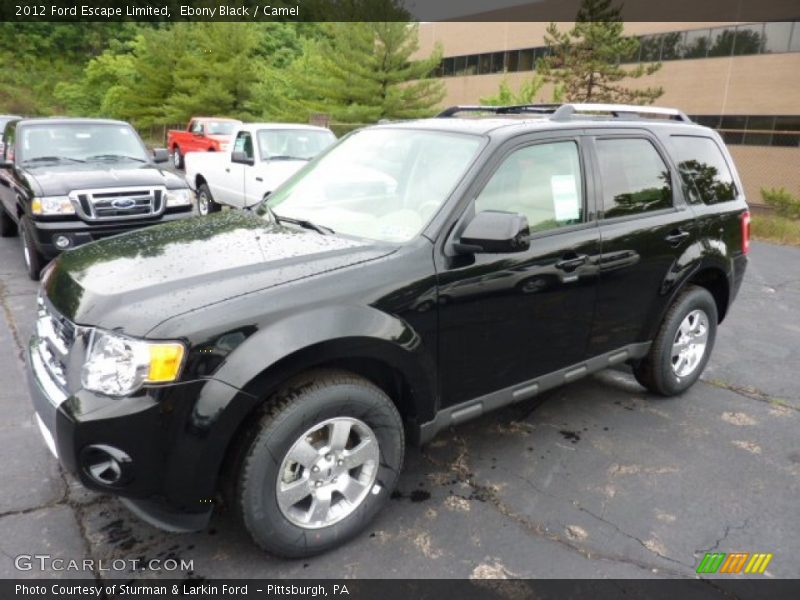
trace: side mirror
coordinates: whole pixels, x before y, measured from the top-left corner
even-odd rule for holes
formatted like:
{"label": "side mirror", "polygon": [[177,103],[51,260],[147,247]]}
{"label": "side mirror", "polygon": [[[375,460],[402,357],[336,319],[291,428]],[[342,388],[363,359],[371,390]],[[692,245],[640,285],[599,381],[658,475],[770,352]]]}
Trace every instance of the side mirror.
{"label": "side mirror", "polygon": [[168,162],[169,158],[169,152],[164,148],[154,148],[152,154],[154,163],[163,163]]}
{"label": "side mirror", "polygon": [[530,247],[529,237],[530,233],[527,218],[521,214],[499,211],[483,211],[476,214],[466,227],[459,240],[455,245],[455,249],[460,252],[477,253],[511,253],[525,251]]}
{"label": "side mirror", "polygon": [[235,163],[239,163],[248,165],[253,166],[255,162],[253,158],[247,156],[246,152],[240,151],[234,151],[231,156],[231,162]]}

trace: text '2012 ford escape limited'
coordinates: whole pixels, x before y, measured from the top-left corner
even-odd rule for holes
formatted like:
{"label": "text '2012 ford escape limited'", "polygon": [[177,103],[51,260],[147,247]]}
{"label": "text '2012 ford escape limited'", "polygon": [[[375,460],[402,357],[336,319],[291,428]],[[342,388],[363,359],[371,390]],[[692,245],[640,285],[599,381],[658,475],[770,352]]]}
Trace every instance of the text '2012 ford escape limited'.
{"label": "text '2012 ford escape limited'", "polygon": [[[655,393],[674,396],[691,387],[705,367],[720,323],[741,285],[749,242],[749,213],[733,163],[718,135],[669,108],[566,104],[559,107],[454,108],[433,119],[371,127],[349,135],[296,174],[253,211],[233,211],[163,225],[91,244],[63,254],[43,273],[37,328],[30,345],[30,386],[41,431],[52,451],[87,487],[118,495],[138,516],[169,530],[201,529],[209,520],[211,499],[221,498],[235,507],[258,545],[283,556],[306,556],[329,549],[356,535],[388,500],[402,466],[405,440],[423,444],[444,428],[614,364],[630,363],[639,382]],[[455,118],[458,111],[492,113],[491,118]]]}

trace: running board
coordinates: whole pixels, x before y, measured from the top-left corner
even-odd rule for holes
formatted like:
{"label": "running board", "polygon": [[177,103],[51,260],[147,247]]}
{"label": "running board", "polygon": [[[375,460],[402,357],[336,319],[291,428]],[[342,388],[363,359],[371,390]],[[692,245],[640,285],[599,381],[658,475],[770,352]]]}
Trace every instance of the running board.
{"label": "running board", "polygon": [[540,393],[567,383],[570,383],[585,376],[622,363],[631,360],[643,358],[649,351],[652,342],[644,342],[626,346],[568,367],[536,378],[439,411],[433,420],[421,425],[419,429],[419,444],[423,445],[431,440],[442,430],[477,417],[497,409],[532,397]]}

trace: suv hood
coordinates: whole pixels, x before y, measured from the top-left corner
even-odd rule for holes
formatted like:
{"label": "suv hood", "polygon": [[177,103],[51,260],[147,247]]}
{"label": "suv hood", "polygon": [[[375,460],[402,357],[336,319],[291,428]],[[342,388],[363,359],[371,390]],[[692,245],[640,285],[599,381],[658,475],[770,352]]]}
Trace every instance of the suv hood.
{"label": "suv hood", "polygon": [[187,187],[186,183],[174,173],[162,169],[155,165],[132,162],[112,162],[99,162],[40,166],[25,169],[25,174],[35,195],[44,196],[64,196],[75,190],[85,190],[126,186],[164,186],[169,189],[183,188]]}
{"label": "suv hood", "polygon": [[394,247],[274,224],[246,211],[226,211],[215,215],[171,222],[103,240],[65,252],[55,261],[51,272],[45,274],[46,295],[59,312],[75,323],[118,330],[141,337],[159,323],[174,316],[245,294],[308,278],[326,272],[379,258],[394,251]]}

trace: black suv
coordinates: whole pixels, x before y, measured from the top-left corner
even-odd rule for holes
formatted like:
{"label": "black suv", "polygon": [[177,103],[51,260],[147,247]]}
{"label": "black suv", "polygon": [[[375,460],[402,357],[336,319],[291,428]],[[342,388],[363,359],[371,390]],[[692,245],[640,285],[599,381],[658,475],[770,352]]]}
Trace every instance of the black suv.
{"label": "black suv", "polygon": [[219,499],[235,507],[255,541],[271,553],[301,557],[331,548],[356,535],[389,499],[402,466],[406,440],[425,444],[440,430],[607,367],[629,362],[639,382],[658,395],[680,394],[696,381],[709,359],[716,332],[740,286],[747,261],[749,214],[733,163],[718,135],[671,109],[606,105],[564,105],[470,109],[477,114],[458,119],[454,108],[439,118],[369,127],[349,135],[297,173],[253,211],[231,211],[160,226],[91,244],[60,256],[43,274],[37,330],[30,343],[30,388],[42,434],[56,457],[89,488],[115,494],[145,520],[171,530],[202,529]]}
{"label": "black suv", "polygon": [[99,239],[162,222],[191,216],[195,197],[182,178],[155,165],[169,161],[166,149],[155,150],[151,159],[135,130],[125,122],[94,119],[41,118],[37,119],[12,119],[6,124],[0,162],[0,236],[7,237],[20,233],[24,259],[30,278],[37,280],[43,266],[60,252]]}

